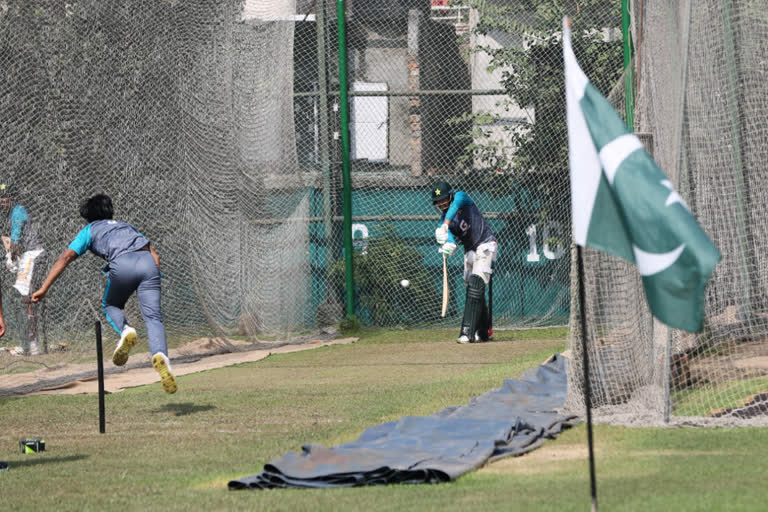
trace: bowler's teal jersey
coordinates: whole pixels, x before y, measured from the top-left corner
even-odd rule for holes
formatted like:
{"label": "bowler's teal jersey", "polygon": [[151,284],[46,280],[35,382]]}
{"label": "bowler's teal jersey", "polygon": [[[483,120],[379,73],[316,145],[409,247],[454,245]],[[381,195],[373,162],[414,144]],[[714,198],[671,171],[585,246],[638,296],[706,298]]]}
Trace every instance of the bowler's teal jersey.
{"label": "bowler's teal jersey", "polygon": [[96,221],[88,224],[78,234],[68,247],[80,256],[90,249],[95,254],[111,262],[123,254],[137,251],[149,245],[149,241],[133,226],[125,222],[110,219]]}

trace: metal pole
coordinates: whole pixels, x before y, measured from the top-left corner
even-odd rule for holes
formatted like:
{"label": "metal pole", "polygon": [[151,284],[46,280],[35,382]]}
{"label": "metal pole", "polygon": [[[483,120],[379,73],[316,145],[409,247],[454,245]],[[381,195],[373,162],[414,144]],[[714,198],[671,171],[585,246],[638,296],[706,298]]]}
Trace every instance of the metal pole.
{"label": "metal pole", "polygon": [[[398,215],[384,214],[382,215],[360,215],[351,217],[353,222],[375,222],[398,221],[438,221],[440,217],[437,215],[408,214]],[[314,217],[292,217],[256,219],[248,220],[248,224],[257,225],[264,225],[283,224],[295,222],[302,223],[308,222],[313,223],[325,222],[324,217],[312,216]],[[517,218],[521,215],[515,212],[484,212],[483,217],[487,219],[498,219],[509,220]],[[343,216],[333,216],[331,220],[336,222],[345,220]]]}
{"label": "metal pole", "polygon": [[[385,96],[389,97],[428,96],[438,95],[442,96],[447,95],[479,95],[504,96],[508,93],[503,89],[457,89],[435,90],[423,90],[405,91],[398,91],[394,90],[388,91],[347,91],[347,96],[373,96],[378,97]],[[305,91],[292,93],[294,97],[303,97],[316,96],[320,95],[320,91]],[[340,91],[329,91],[327,96],[340,96]]]}
{"label": "metal pole", "polygon": [[725,35],[725,46],[728,69],[727,77],[728,81],[727,95],[730,113],[732,144],[733,175],[736,182],[734,189],[736,195],[735,206],[737,217],[737,240],[739,247],[739,260],[742,277],[742,294],[741,315],[744,320],[749,320],[752,315],[750,297],[755,296],[753,292],[754,280],[750,274],[748,263],[747,230],[744,197],[745,186],[743,173],[742,148],[739,119],[738,94],[739,89],[738,80],[738,71],[736,67],[735,45],[731,17],[731,0],[724,0],[723,5],[723,16]]}
{"label": "metal pole", "polygon": [[333,219],[332,189],[329,149],[328,90],[326,60],[325,17],[326,9],[326,0],[319,0],[316,17],[317,70],[318,74],[319,142],[319,156],[323,179],[323,215],[326,257],[331,258],[329,254],[333,231]]}
{"label": "metal pole", "polygon": [[581,332],[585,401],[587,424],[591,498],[591,511],[597,512],[598,507],[596,486],[595,463],[594,456],[591,405],[591,389],[587,343],[586,316],[584,282],[584,271],[582,251],[581,246],[577,246],[577,255],[579,278],[579,304]]}
{"label": "metal pole", "polygon": [[634,74],[632,62],[633,53],[633,49],[630,25],[630,19],[629,0],[622,0],[622,26],[625,88],[625,109],[626,125],[629,132],[634,132],[634,119],[635,93]]}
{"label": "metal pole", "polygon": [[349,105],[348,101],[347,60],[345,10],[345,0],[337,0],[336,4],[337,10],[338,34],[340,124],[340,132],[342,155],[343,200],[345,268],[346,298],[346,319],[355,318],[354,293],[353,255],[352,234],[352,217],[350,163]]}
{"label": "metal pole", "polygon": [[[675,164],[675,187],[682,192],[682,184],[688,182],[687,175],[687,166],[683,166],[684,148],[683,139],[685,120],[688,73],[689,42],[691,13],[693,0],[689,0],[684,23],[682,47],[681,80],[680,102],[678,108],[677,153]],[[664,389],[664,401],[663,420],[665,424],[669,423],[672,410],[671,386],[672,372],[672,346],[673,342],[672,329],[667,326],[666,331],[665,364]],[[682,176],[685,171],[686,177]]]}
{"label": "metal pole", "polygon": [[96,342],[97,354],[98,382],[99,423],[99,430],[101,434],[105,433],[105,409],[104,396],[105,392],[104,387],[104,374],[103,357],[102,338],[101,325],[100,321],[96,321],[95,324]]}

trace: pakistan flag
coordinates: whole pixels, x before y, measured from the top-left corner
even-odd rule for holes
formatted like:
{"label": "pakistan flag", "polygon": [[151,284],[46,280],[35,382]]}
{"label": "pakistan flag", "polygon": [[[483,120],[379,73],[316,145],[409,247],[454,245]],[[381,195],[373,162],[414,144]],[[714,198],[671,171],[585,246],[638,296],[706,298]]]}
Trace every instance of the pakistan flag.
{"label": "pakistan flag", "polygon": [[563,34],[573,230],[574,243],[613,254],[636,264],[641,275],[649,307],[654,316],[669,326],[693,332],[701,330],[703,321],[705,290],[712,272],[720,257],[718,250],[702,229],[670,182],[645,150],[637,137],[627,132],[624,123],[609,103],[589,81],[576,60],[571,45],[570,31],[564,19]]}

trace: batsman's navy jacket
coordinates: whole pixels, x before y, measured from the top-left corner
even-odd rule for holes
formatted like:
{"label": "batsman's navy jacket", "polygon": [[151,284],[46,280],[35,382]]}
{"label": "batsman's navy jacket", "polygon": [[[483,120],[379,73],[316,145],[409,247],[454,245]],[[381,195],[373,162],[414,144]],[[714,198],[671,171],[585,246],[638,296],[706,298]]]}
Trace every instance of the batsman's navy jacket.
{"label": "batsman's navy jacket", "polygon": [[458,237],[464,247],[465,251],[474,251],[480,244],[491,241],[495,239],[495,235],[475,204],[465,192],[461,191],[457,191],[449,209],[440,217],[440,224],[447,218],[451,219],[449,226],[449,236],[448,241],[455,243],[454,235]]}

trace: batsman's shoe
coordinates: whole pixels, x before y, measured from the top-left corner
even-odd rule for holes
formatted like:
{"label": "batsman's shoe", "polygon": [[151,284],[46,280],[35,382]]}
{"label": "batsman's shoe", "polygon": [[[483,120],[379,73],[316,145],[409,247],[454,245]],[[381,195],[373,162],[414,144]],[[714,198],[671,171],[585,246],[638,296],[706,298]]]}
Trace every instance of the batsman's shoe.
{"label": "batsman's shoe", "polygon": [[482,330],[480,330],[475,332],[475,342],[487,342],[492,340],[492,338],[488,331]]}
{"label": "batsman's shoe", "polygon": [[117,345],[112,357],[113,363],[117,366],[122,366],[128,361],[130,350],[136,345],[137,339],[136,330],[130,326],[126,326],[122,331],[121,338]]}
{"label": "batsman's shoe", "polygon": [[159,352],[152,356],[152,364],[154,368],[161,376],[161,384],[166,393],[172,394],[177,391],[177,386],[176,379],[172,372],[169,360],[165,354]]}
{"label": "batsman's shoe", "polygon": [[35,356],[41,354],[41,352],[36,341],[31,341],[29,347],[29,355]]}
{"label": "batsman's shoe", "polygon": [[466,335],[462,335],[458,338],[457,343],[462,344],[470,343],[469,342],[469,337]]}

